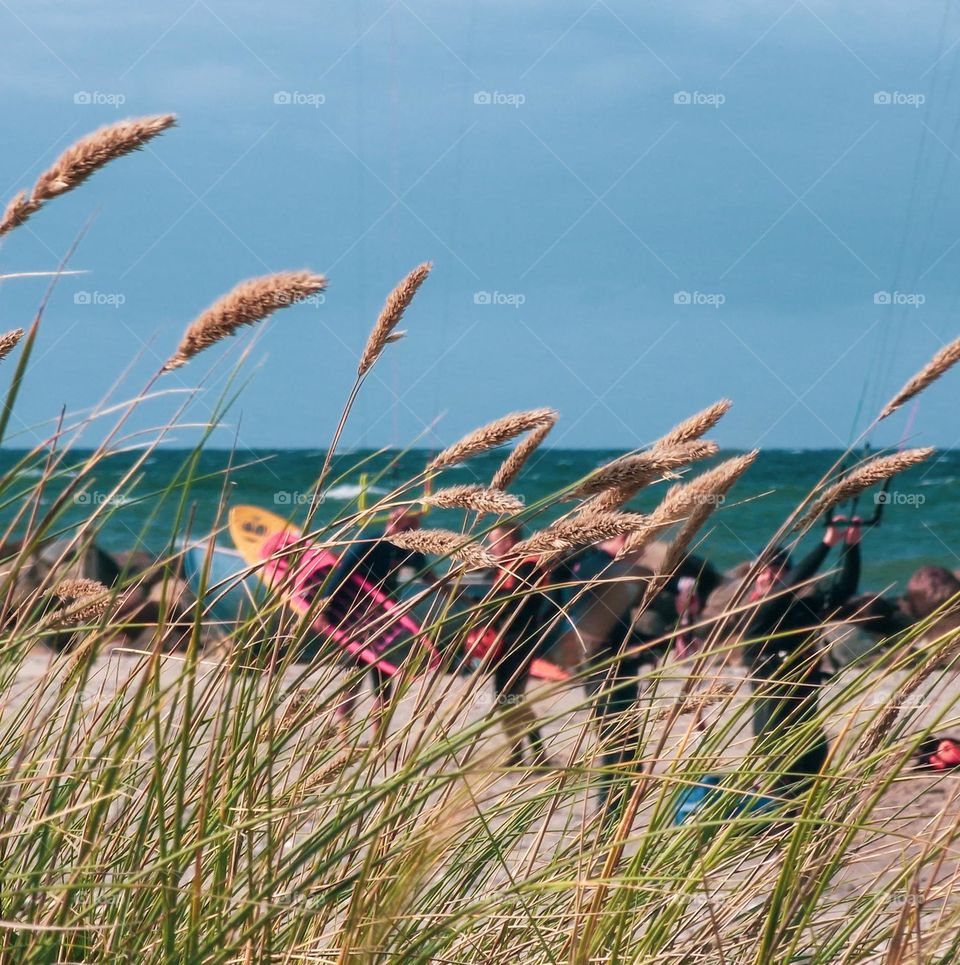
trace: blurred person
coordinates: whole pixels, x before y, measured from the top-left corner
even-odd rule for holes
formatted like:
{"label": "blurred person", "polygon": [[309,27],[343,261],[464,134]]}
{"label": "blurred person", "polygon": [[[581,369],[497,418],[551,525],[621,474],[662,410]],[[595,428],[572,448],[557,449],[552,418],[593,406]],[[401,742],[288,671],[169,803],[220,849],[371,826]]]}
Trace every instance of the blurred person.
{"label": "blurred person", "polygon": [[[357,576],[368,586],[385,594],[392,602],[397,602],[404,571],[413,571],[430,584],[436,580],[423,553],[400,548],[389,542],[385,537],[421,528],[421,514],[402,506],[391,513],[382,532],[354,542],[343,554],[326,584],[333,589],[323,606],[323,616],[336,625],[350,628],[360,634],[365,633],[363,623],[371,616],[380,617],[380,611],[372,609],[373,598],[357,580]],[[346,656],[348,664],[360,670],[368,669],[374,693],[374,706],[371,714],[375,738],[379,736],[391,692],[390,677],[377,666]],[[344,734],[348,729],[361,695],[365,675],[361,671],[341,694],[335,711],[338,729]]]}
{"label": "blurred person", "polygon": [[[795,568],[785,550],[778,550],[755,578],[749,597],[755,606],[746,631],[744,655],[751,674],[753,694],[753,728],[756,749],[773,755],[772,768],[778,775],[773,790],[788,794],[800,793],[825,764],[830,747],[825,733],[817,722],[819,690],[823,680],[821,664],[823,627],[857,591],[860,571],[861,520],[836,517],[827,527],[820,545]],[[843,546],[839,576],[824,587],[808,584],[834,546]]]}
{"label": "blurred person", "polygon": [[545,637],[554,611],[547,598],[550,573],[537,556],[515,559],[515,549],[524,535],[520,524],[508,523],[494,528],[487,536],[487,550],[498,562],[493,584],[484,599],[484,611],[489,613],[488,630],[482,637],[495,639],[495,650],[489,658],[492,666],[496,707],[506,709],[503,720],[510,744],[508,762],[512,767],[524,762],[524,738],[529,743],[534,763],[544,764],[548,762],[539,725],[527,703],[525,693],[530,675],[530,668]]}

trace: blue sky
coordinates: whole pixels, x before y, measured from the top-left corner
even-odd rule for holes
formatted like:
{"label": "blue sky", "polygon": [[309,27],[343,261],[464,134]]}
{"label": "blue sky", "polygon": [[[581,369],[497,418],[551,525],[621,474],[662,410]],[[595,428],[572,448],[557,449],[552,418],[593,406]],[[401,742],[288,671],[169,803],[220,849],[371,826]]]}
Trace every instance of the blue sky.
{"label": "blue sky", "polygon": [[[74,413],[97,402],[127,370],[121,394],[135,394],[196,313],[244,277],[306,266],[330,276],[325,300],[280,313],[262,329],[214,349],[163,384],[176,390],[205,385],[186,417],[204,420],[245,347],[247,387],[214,440],[219,445],[323,447],[332,433],[363,343],[387,291],[415,264],[431,259],[436,267],[407,317],[408,339],[391,347],[364,389],[345,437],[351,445],[440,443],[512,409],[553,404],[562,414],[556,446],[635,447],[719,396],[736,402],[718,438],[725,446],[830,447],[848,442],[860,401],[870,413],[957,330],[960,283],[960,14],[937,4],[762,2],[632,5],[613,0],[459,4],[404,0],[332,5],[175,0],[165,5],[1,0],[0,13],[4,131],[0,178],[5,199],[31,181],[71,141],[102,124],[130,115],[174,111],[181,123],[141,155],[118,162],[8,236],[0,251],[0,272],[51,269],[92,217],[72,265],[89,273],[62,281],[51,301],[16,421],[17,443],[28,444],[63,404]],[[912,442],[960,443],[955,417],[959,374],[927,393],[910,428]],[[5,328],[30,322],[44,282],[17,279],[0,288],[0,322]],[[133,425],[145,429],[169,419],[182,394],[151,401]],[[908,415],[876,435],[877,443],[897,443]]]}

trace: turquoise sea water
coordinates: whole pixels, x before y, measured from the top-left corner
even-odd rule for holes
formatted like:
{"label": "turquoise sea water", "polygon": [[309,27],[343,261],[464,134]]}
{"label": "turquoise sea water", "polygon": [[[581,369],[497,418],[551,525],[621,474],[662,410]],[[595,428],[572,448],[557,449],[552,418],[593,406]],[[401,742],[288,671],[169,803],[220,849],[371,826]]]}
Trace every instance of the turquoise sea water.
{"label": "turquoise sea water", "polygon": [[[191,452],[158,449],[149,455],[118,498],[110,494],[142,455],[132,451],[110,456],[67,501],[63,520],[68,526],[98,508],[103,517],[100,541],[107,550],[146,548],[159,553],[169,543],[173,530],[198,536],[211,531],[221,505],[252,502],[299,520],[306,516],[324,453],[316,450],[233,452],[209,450],[197,457],[190,484],[158,497],[175,479],[186,479]],[[864,588],[879,589],[905,580],[916,566],[931,562],[960,569],[960,520],[957,509],[960,486],[960,452],[948,452],[893,482],[880,525],[865,538]],[[840,458],[838,451],[764,451],[705,530],[701,552],[725,569],[755,554],[806,492]],[[355,509],[361,470],[379,478],[370,485],[371,498],[421,471],[431,453],[416,450],[402,454],[355,451],[335,458],[330,488],[316,514],[321,521]],[[540,452],[513,487],[530,506],[618,454],[615,450],[553,450]],[[443,484],[488,481],[503,457],[502,452],[484,456],[444,473]],[[38,478],[38,467],[24,467],[8,490],[0,515],[8,522]],[[43,492],[41,508],[49,508],[62,486],[79,483],[75,470],[85,454],[73,452],[61,478]],[[1,450],[0,471],[9,472],[23,457],[23,452]],[[665,489],[658,485],[636,500],[637,509],[650,509]],[[458,524],[456,515],[433,512],[429,525]],[[862,516],[874,513],[872,494],[858,506]]]}

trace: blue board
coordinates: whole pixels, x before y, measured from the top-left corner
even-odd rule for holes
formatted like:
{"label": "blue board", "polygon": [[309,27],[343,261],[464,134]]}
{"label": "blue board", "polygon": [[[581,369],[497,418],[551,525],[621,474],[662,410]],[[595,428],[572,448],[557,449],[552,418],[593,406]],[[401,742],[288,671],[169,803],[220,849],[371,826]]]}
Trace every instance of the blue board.
{"label": "blue board", "polygon": [[[681,825],[699,812],[720,801],[722,797],[733,792],[723,790],[722,786],[724,779],[729,775],[719,774],[704,774],[697,777],[697,783],[684,789],[679,795],[674,815],[674,825]],[[745,814],[759,814],[773,809],[778,803],[777,799],[757,794],[746,794],[742,793],[728,817],[733,817]]]}
{"label": "blue board", "polygon": [[217,547],[210,554],[208,544],[198,544],[185,547],[183,554],[183,564],[184,576],[194,594],[199,597],[202,580],[206,588],[201,604],[206,622],[220,625],[227,629],[252,616],[256,611],[270,596],[269,591],[256,575],[249,573],[249,567],[237,552]]}

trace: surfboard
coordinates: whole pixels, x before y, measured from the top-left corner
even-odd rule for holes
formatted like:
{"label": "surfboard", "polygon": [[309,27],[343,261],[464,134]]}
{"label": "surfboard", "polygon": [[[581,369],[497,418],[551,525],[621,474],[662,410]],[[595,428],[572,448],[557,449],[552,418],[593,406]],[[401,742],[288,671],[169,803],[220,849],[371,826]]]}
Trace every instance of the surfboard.
{"label": "surfboard", "polygon": [[[251,565],[257,565],[260,579],[282,595],[287,605],[301,615],[311,615],[314,631],[328,638],[348,653],[390,675],[398,673],[402,665],[418,660],[431,669],[439,664],[440,654],[422,635],[420,626],[384,593],[357,574],[348,574],[339,587],[328,586],[328,581],[338,562],[337,556],[327,550],[305,543],[298,529],[277,514],[251,506],[236,506],[229,513],[229,532],[240,555]],[[317,602],[320,595],[325,597],[324,605],[318,609]]]}
{"label": "surfboard", "polygon": [[[767,795],[738,792],[734,798],[734,792],[724,788],[724,782],[734,775],[718,773],[700,775],[695,778],[695,782],[683,787],[677,797],[673,817],[673,825],[678,826],[689,821],[701,812],[707,811],[711,806],[720,804],[726,795],[730,814],[725,815],[727,819],[747,815],[762,815],[774,811],[779,803],[778,799]],[[764,826],[759,823],[758,830]]]}
{"label": "surfboard", "polygon": [[246,562],[239,553],[218,546],[210,547],[206,542],[187,545],[183,550],[183,567],[184,577],[198,601],[206,620],[228,630],[254,614],[267,597],[266,588],[256,575],[251,572]]}
{"label": "surfboard", "polygon": [[242,505],[231,508],[229,515],[229,534],[237,550],[244,561],[251,566],[260,563],[264,558],[262,554],[265,541],[283,532],[298,533],[297,529],[285,519],[275,513],[253,506]]}

